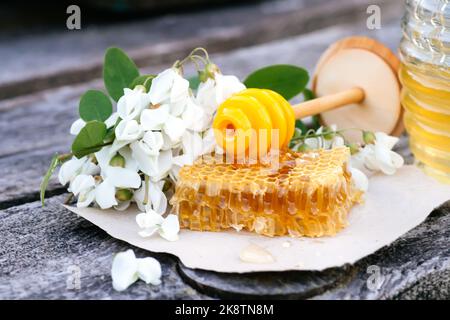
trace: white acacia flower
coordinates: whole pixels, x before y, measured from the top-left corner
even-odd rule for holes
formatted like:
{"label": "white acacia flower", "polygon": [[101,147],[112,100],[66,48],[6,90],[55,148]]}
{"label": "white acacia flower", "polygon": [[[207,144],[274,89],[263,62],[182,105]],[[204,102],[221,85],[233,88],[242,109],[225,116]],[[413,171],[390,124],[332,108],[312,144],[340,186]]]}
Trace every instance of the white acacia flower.
{"label": "white acacia flower", "polygon": [[168,103],[179,103],[188,98],[190,93],[189,92],[189,82],[180,75],[179,71],[174,68],[169,68],[159,74],[152,80],[152,84],[149,93],[151,103],[155,105],[159,104]]}
{"label": "white acacia flower", "polygon": [[[162,215],[166,212],[168,203],[167,198],[165,194],[162,190],[166,181],[162,180],[157,182],[148,181],[148,190],[144,181],[143,180],[140,188],[134,192],[134,196],[133,198],[137,205],[140,211],[145,212],[154,210],[157,213]],[[147,190],[147,203],[144,205],[145,195]]]}
{"label": "white acacia flower", "polygon": [[151,257],[146,258],[138,259],[138,272],[139,278],[147,284],[157,285],[161,284],[161,280],[162,272],[160,263],[156,259]]}
{"label": "white acacia flower", "polygon": [[207,113],[212,114],[217,110],[218,106],[232,95],[245,89],[245,85],[239,81],[237,77],[230,75],[223,75],[219,73],[214,73],[214,79],[208,78],[206,82],[202,82],[199,86],[196,97],[196,100],[199,105],[202,106]]}
{"label": "white acacia flower", "polygon": [[113,259],[111,271],[111,275],[114,289],[118,291],[123,291],[140,278],[148,284],[157,285],[161,283],[160,279],[162,274],[160,263],[155,259],[150,257],[139,259],[135,257],[134,251],[130,249],[126,251],[116,254]]}
{"label": "white acacia flower", "polygon": [[122,142],[129,142],[134,141],[142,137],[143,131],[141,127],[137,121],[135,120],[122,120],[117,126],[115,130],[116,138],[117,141]]}
{"label": "white acacia flower", "polygon": [[391,175],[395,173],[397,169],[404,165],[404,159],[398,154],[391,150],[398,141],[398,137],[393,137],[381,132],[376,132],[375,135],[376,138],[374,144],[368,144],[358,153],[352,157],[352,166],[353,166],[361,170],[365,169],[373,172],[380,171],[387,175]]}
{"label": "white acacia flower", "polygon": [[114,126],[119,118],[119,114],[117,112],[113,112],[109,117],[109,118],[104,121],[105,124],[107,128],[110,128]]}
{"label": "white acacia flower", "polygon": [[368,190],[369,182],[368,177],[361,171],[359,169],[350,167],[351,168],[349,168],[352,175],[352,179],[353,183],[356,188],[357,189],[365,192]]}
{"label": "white acacia flower", "polygon": [[102,168],[102,174],[103,180],[96,188],[95,200],[98,205],[103,209],[110,208],[119,204],[116,198],[116,194],[117,188],[133,188],[135,189],[139,187],[141,183],[141,179],[138,173],[134,170],[129,169],[120,167],[113,167],[108,165],[106,168]]}
{"label": "white acacia flower", "polygon": [[145,131],[150,130],[156,130],[161,129],[169,116],[170,112],[170,107],[166,104],[155,108],[143,110],[140,117],[140,123],[142,127]]}
{"label": "white acacia flower", "polygon": [[95,184],[96,186],[95,180],[92,175],[80,174],[74,178],[69,187],[68,191],[73,193],[76,196],[78,196],[77,203],[77,207],[86,207],[90,205],[95,198]]}
{"label": "white acacia flower", "polygon": [[97,186],[95,196],[95,200],[101,209],[107,209],[112,207],[118,205],[118,202],[115,196],[116,190],[115,186],[107,179],[106,179]]}
{"label": "white acacia flower", "polygon": [[211,127],[212,121],[212,115],[205,112],[203,108],[197,105],[193,100],[189,100],[189,103],[187,104],[185,109],[181,116],[182,119],[185,123],[186,128],[194,131],[201,132],[206,130]]}
{"label": "white acacia flower", "polygon": [[214,133],[214,128],[209,128],[208,130],[203,133],[202,154],[209,154],[213,152],[213,151],[218,154],[223,154],[223,150],[217,145],[216,140]]}
{"label": "white acacia flower", "polygon": [[81,174],[94,175],[99,172],[99,167],[92,163],[90,159],[86,156],[79,159],[75,157],[73,157],[69,160],[63,163],[60,168],[58,175],[59,182],[63,185],[65,185],[73,180],[77,175]]}
{"label": "white acacia flower", "polygon": [[174,143],[178,142],[183,135],[186,129],[186,125],[184,121],[180,118],[169,115],[164,125],[164,131],[169,137],[173,143]]}
{"label": "white acacia flower", "polygon": [[150,94],[146,93],[139,87],[132,89],[124,88],[124,94],[119,100],[117,104],[117,112],[121,119],[126,120],[133,120],[138,119],[141,113],[150,103]]}
{"label": "white acacia flower", "polygon": [[148,237],[152,236],[156,232],[158,232],[160,236],[169,241],[174,241],[178,240],[178,234],[180,229],[179,225],[178,216],[170,214],[165,218],[161,215],[152,210],[146,212],[138,214],[136,217],[136,221],[139,227],[143,229],[143,230],[139,232],[139,235],[143,237]]}
{"label": "white acacia flower", "polygon": [[144,149],[147,154],[151,155],[158,156],[162,147],[163,147],[164,141],[163,136],[161,132],[153,131],[147,131],[139,142],[141,148]]}
{"label": "white acacia flower", "polygon": [[81,130],[86,124],[86,122],[85,121],[81,119],[77,119],[77,120],[73,122],[70,128],[70,134],[73,135],[78,135],[78,134]]}
{"label": "white acacia flower", "polygon": [[166,176],[170,170],[172,165],[172,150],[161,151],[158,155],[152,154],[147,146],[140,141],[134,141],[130,146],[132,153],[133,158],[137,161],[138,165],[138,169],[147,175],[150,176],[153,181],[157,181],[160,180]]}
{"label": "white acacia flower", "polygon": [[90,188],[95,187],[95,180],[92,175],[81,174],[77,176],[76,176],[69,186],[68,190],[74,194],[76,196],[82,191]]}

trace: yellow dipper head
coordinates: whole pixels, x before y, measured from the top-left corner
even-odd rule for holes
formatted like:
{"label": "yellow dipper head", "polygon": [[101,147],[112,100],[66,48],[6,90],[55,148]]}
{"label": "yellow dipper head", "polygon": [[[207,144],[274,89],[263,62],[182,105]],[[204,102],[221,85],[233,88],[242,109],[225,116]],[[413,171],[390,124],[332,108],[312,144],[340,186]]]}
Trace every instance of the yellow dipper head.
{"label": "yellow dipper head", "polygon": [[267,89],[246,89],[234,95],[221,104],[219,107],[213,123],[216,140],[219,146],[223,148],[228,154],[232,154],[238,157],[253,155],[260,157],[264,155],[272,148],[286,148],[294,132],[295,122],[295,117],[294,112],[291,106],[282,96],[275,92]]}

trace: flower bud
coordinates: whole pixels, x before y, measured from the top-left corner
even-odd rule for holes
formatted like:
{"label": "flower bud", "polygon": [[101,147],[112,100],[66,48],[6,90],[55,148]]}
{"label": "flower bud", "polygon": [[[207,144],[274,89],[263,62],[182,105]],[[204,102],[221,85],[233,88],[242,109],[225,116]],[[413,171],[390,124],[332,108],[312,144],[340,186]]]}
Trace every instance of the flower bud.
{"label": "flower bud", "polygon": [[147,91],[146,87],[143,85],[137,85],[133,88],[136,90],[141,91],[144,93],[148,92]]}
{"label": "flower bud", "polygon": [[351,143],[346,146],[350,149],[351,155],[357,154],[360,150],[360,146],[356,143]]}
{"label": "flower bud", "polygon": [[206,82],[208,78],[214,79],[215,78],[215,74],[220,73],[220,70],[217,65],[216,65],[212,63],[208,63],[205,67],[205,69],[201,71],[199,71],[199,78],[201,82]]}
{"label": "flower bud", "polygon": [[298,144],[293,147],[292,150],[298,152],[304,152],[312,149],[311,148],[310,146],[309,146],[305,143],[300,143],[302,144]]}
{"label": "flower bud", "polygon": [[131,190],[127,189],[118,189],[115,194],[115,198],[120,201],[126,201],[131,200],[133,196],[133,192]]}
{"label": "flower bud", "polygon": [[325,127],[323,131],[323,138],[326,140],[332,140],[334,138],[335,134],[335,132],[331,129],[327,127]]}
{"label": "flower bud", "polygon": [[125,159],[122,155],[118,154],[116,154],[110,161],[110,166],[116,167],[120,167],[124,168],[125,166]]}
{"label": "flower bud", "polygon": [[376,137],[374,133],[370,131],[363,131],[363,141],[367,144],[374,144],[376,139]]}
{"label": "flower bud", "polygon": [[298,149],[299,152],[305,152],[313,149],[308,145],[305,143],[304,143],[300,145]]}

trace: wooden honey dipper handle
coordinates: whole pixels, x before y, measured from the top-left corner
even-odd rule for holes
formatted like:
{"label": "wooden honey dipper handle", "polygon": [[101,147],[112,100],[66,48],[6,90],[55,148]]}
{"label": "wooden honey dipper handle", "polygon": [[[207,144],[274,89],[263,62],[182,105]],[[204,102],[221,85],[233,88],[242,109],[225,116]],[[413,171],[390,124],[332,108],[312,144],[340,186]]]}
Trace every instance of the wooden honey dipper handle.
{"label": "wooden honey dipper handle", "polygon": [[325,96],[298,104],[291,106],[293,107],[296,119],[300,119],[306,117],[314,115],[337,108],[350,104],[359,103],[363,101],[365,97],[365,93],[363,89],[356,87],[334,94]]}

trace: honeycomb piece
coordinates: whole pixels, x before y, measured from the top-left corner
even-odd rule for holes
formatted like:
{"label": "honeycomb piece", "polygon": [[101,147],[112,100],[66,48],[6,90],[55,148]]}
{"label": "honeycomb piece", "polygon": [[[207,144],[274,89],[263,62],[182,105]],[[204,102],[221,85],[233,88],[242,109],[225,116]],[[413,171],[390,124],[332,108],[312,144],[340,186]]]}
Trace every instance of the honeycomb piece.
{"label": "honeycomb piece", "polygon": [[214,157],[200,159],[193,166],[184,166],[180,171],[175,193],[171,200],[174,213],[178,214],[181,227],[201,231],[219,231],[232,228],[238,231],[242,229],[268,236],[279,236],[283,235],[317,237],[335,234],[347,225],[347,216],[351,207],[361,199],[361,193],[353,188],[351,182],[351,175],[347,169],[350,152],[346,146],[329,150],[318,150],[301,153],[288,151],[281,154],[278,168],[263,164],[251,165],[223,164]]}

